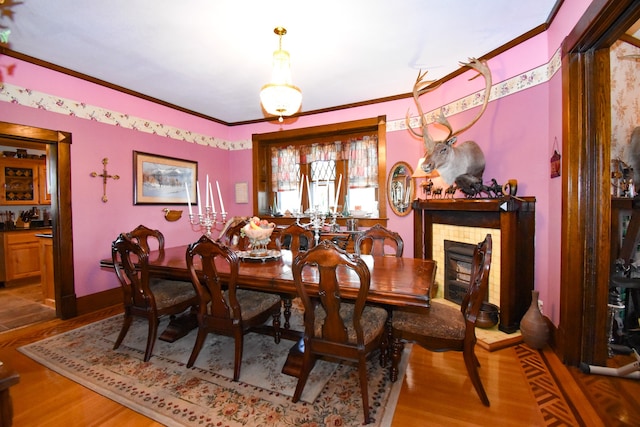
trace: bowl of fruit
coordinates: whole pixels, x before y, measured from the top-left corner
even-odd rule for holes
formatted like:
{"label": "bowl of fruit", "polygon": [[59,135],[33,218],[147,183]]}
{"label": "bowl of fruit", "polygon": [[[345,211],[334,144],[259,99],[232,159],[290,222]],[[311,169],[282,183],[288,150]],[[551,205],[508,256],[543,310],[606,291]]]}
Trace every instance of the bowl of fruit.
{"label": "bowl of fruit", "polygon": [[252,217],[249,222],[241,230],[241,234],[248,237],[251,248],[250,254],[255,257],[268,255],[267,245],[269,244],[271,236],[275,228],[275,224],[264,219],[261,219],[257,217]]}

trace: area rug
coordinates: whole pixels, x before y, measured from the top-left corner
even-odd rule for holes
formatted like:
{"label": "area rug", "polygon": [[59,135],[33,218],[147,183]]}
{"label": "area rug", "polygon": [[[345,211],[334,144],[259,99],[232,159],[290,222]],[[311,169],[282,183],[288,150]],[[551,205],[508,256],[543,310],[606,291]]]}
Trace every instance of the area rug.
{"label": "area rug", "polygon": [[[84,386],[167,426],[354,426],[363,424],[362,404],[356,365],[319,360],[309,378],[300,402],[291,402],[297,379],[280,372],[293,342],[285,340],[276,345],[272,337],[253,333],[246,334],[240,381],[233,382],[233,339],[210,334],[193,368],[187,369],[186,364],[195,341],[196,331],[173,343],[157,342],[150,362],[143,362],[147,323],[136,319],[119,350],[111,350],[121,326],[122,316],[116,316],[19,348],[20,352],[64,376]],[[372,426],[390,426],[410,351],[409,345],[403,356],[399,379],[394,384],[388,380],[388,369],[381,368],[376,355],[368,363],[371,415],[375,421]],[[301,321],[299,315],[294,315],[292,326]],[[161,331],[166,321],[160,325]]]}

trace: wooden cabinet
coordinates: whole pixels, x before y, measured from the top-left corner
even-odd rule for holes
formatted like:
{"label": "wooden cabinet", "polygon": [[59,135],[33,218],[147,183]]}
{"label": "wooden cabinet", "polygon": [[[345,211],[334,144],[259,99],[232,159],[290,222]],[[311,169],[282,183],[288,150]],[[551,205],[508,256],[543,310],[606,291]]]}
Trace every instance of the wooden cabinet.
{"label": "wooden cabinet", "polygon": [[20,205],[51,204],[50,195],[48,193],[46,168],[44,160],[34,159],[0,158],[0,204],[7,205]]}
{"label": "wooden cabinet", "polygon": [[41,267],[41,283],[44,301],[45,304],[51,307],[55,308],[55,292],[53,266],[54,263],[53,258],[53,241],[52,236],[49,232],[48,234],[38,234],[35,236],[39,239],[39,244]]}
{"label": "wooden cabinet", "polygon": [[0,233],[2,237],[2,244],[0,247],[0,282],[9,282],[22,279],[35,278],[40,276],[41,272],[40,248],[36,231],[14,231]]}
{"label": "wooden cabinet", "polygon": [[51,204],[51,197],[49,181],[48,177],[47,172],[46,164],[43,163],[38,166],[38,176],[39,198],[39,204]]}

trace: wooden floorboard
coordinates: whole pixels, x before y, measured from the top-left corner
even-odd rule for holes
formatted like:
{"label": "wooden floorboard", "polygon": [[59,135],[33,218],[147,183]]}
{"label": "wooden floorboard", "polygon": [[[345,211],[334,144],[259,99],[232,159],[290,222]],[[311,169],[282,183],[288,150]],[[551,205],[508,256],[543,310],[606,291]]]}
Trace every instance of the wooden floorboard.
{"label": "wooden floorboard", "polygon": [[34,284],[12,285],[0,289],[0,332],[22,327],[32,324],[54,319],[56,318],[55,309],[44,304],[44,299],[41,286],[38,282]]}
{"label": "wooden floorboard", "polygon": [[[401,427],[420,426],[494,426],[498,425],[529,426],[556,426],[563,425],[612,426],[637,425],[639,407],[640,391],[638,381],[582,374],[578,369],[565,367],[550,349],[538,353],[523,345],[490,352],[478,347],[477,354],[481,365],[480,374],[491,403],[489,408],[482,405],[467,376],[461,354],[453,352],[443,353],[431,353],[414,344],[392,425]],[[71,381],[47,369],[18,352],[17,347],[120,313],[119,306],[65,321],[58,319],[0,333],[0,360],[20,373],[20,383],[10,389],[14,404],[14,427],[38,425],[73,427],[78,426],[159,426],[159,424]]]}

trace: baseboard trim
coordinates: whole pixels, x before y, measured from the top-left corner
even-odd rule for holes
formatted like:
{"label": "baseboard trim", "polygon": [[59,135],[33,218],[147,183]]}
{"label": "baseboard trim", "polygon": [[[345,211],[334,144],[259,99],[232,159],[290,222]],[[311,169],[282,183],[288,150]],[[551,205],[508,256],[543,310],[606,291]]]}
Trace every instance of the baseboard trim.
{"label": "baseboard trim", "polygon": [[122,296],[122,289],[120,287],[80,297],[78,297],[76,301],[77,307],[77,314],[80,315],[91,313],[111,306],[120,305],[123,303]]}

